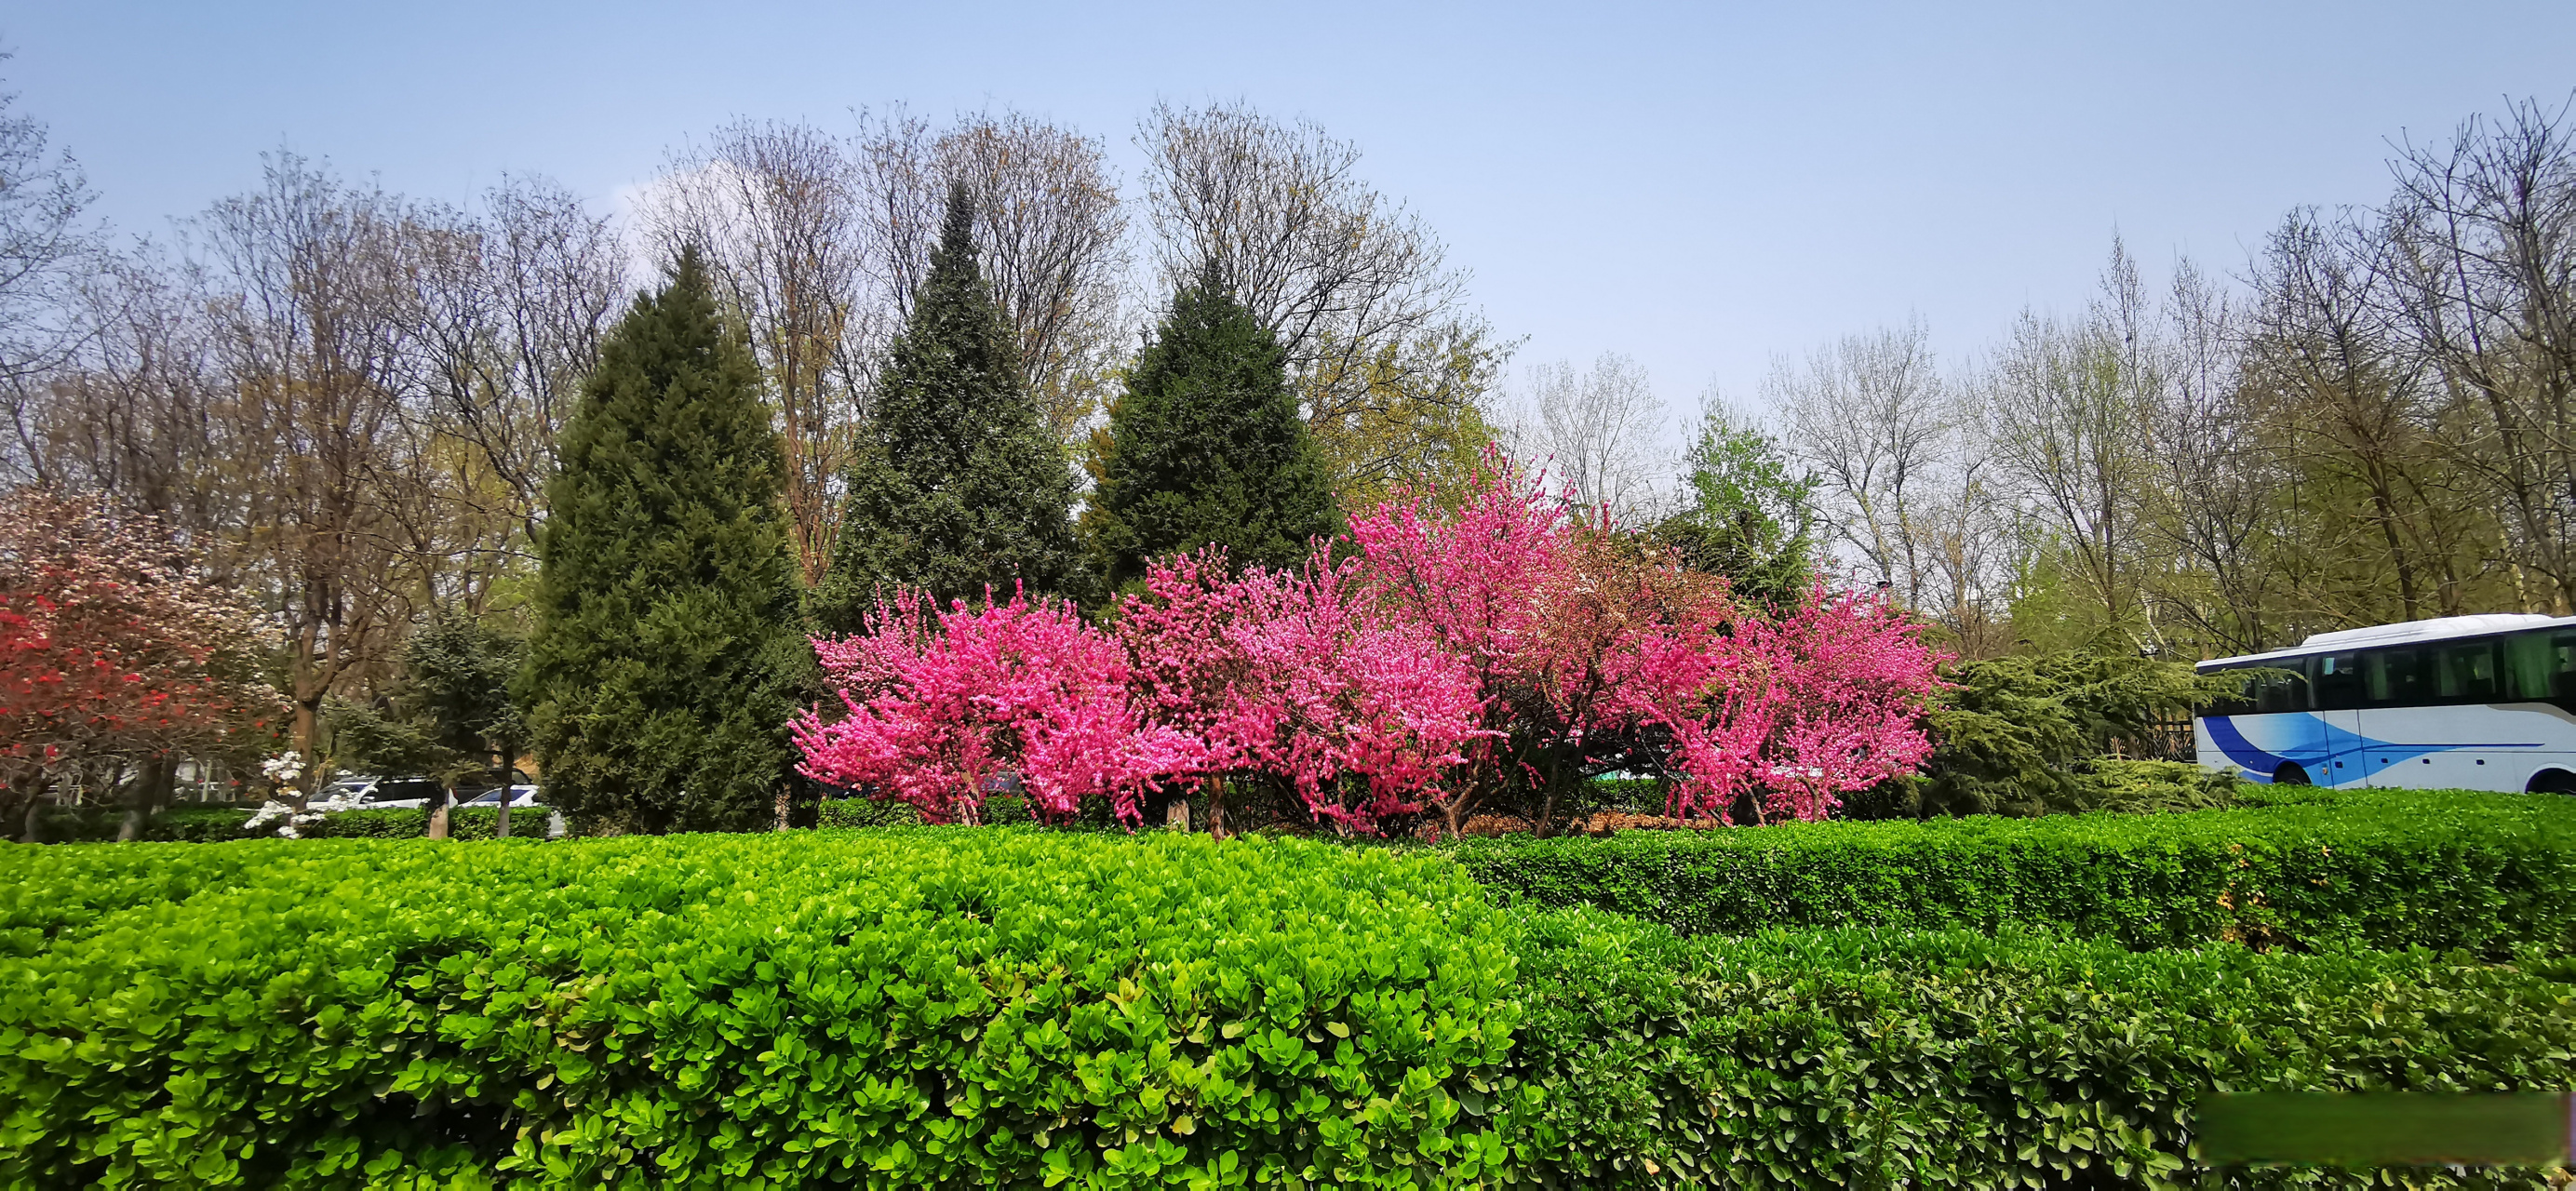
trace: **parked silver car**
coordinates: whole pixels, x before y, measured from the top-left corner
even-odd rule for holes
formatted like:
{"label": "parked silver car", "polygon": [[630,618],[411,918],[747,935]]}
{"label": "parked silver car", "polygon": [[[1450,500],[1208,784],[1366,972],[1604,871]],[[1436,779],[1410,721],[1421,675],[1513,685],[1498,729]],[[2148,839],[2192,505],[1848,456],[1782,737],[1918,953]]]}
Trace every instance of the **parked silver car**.
{"label": "parked silver car", "polygon": [[497,807],[501,805],[505,792],[508,797],[508,805],[515,809],[543,806],[538,797],[538,786],[531,784],[516,784],[506,787],[496,787],[461,803],[465,807]]}

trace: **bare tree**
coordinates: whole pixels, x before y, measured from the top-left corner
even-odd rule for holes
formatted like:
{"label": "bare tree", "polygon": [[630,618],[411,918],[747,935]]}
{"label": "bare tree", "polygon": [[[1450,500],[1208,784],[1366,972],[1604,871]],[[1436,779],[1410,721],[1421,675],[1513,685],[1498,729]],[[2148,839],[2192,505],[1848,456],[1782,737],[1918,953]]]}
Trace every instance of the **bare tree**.
{"label": "bare tree", "polygon": [[[2387,208],[2376,264],[2398,315],[2450,398],[2458,461],[2473,471],[2506,523],[2503,548],[2530,605],[2564,614],[2576,610],[2576,141],[2566,104],[2553,112],[2524,101],[2500,119],[2471,118],[2441,147],[2408,146],[2395,164],[2398,192]],[[2543,590],[2529,591],[2535,575]]]}
{"label": "bare tree", "polygon": [[2143,496],[2156,502],[2149,528],[2160,552],[2174,561],[2169,572],[2151,586],[2169,621],[2179,619],[2164,635],[2186,635],[2201,653],[2251,653],[2272,647],[2277,632],[2297,627],[2297,621],[2276,617],[2286,578],[2271,547],[2277,538],[2276,500],[2285,481],[2245,385],[2242,313],[2209,276],[2184,259],[2173,277],[2164,324],[2168,332],[2161,386],[2148,411],[2154,482]]}
{"label": "bare tree", "polygon": [[1918,318],[1901,327],[1848,336],[1811,354],[1803,368],[1778,359],[1764,385],[1765,398],[1784,418],[1786,444],[1820,480],[1819,496],[1826,526],[1868,579],[1889,588],[1905,605],[1921,609],[1937,587],[1921,521],[1963,426],[1941,376],[1924,326]]}
{"label": "bare tree", "polygon": [[2066,321],[2025,311],[1996,364],[1992,397],[1997,455],[2044,516],[2071,565],[2068,572],[2103,618],[2100,628],[2144,634],[2141,546],[2151,468],[2150,403],[2161,382],[2152,342],[2153,312],[2126,246],[2115,240],[2099,296],[2082,319]]}
{"label": "bare tree", "polygon": [[[596,363],[599,344],[626,284],[624,257],[607,217],[591,214],[577,196],[544,178],[512,178],[485,194],[480,217],[442,212],[440,220],[415,222],[421,263],[414,272],[417,322],[431,390],[429,433],[461,439],[505,506],[490,511],[520,531],[502,546],[528,562],[555,461],[555,436],[577,402],[580,385]],[[466,485],[459,499],[472,500],[483,485]]]}
{"label": "bare tree", "polygon": [[378,189],[345,186],[291,153],[269,157],[262,190],[218,203],[194,225],[206,252],[216,355],[224,367],[230,398],[220,411],[244,486],[246,542],[286,640],[286,670],[296,741],[318,774],[317,734],[323,699],[384,665],[410,614],[409,595],[417,589],[397,507],[416,497],[417,477],[406,473],[404,395],[421,392],[407,289],[416,258],[406,233],[410,214],[401,200]]}
{"label": "bare tree", "polygon": [[1545,470],[1565,497],[1587,505],[1604,504],[1622,521],[1635,522],[1660,512],[1661,495],[1654,488],[1655,479],[1672,468],[1654,449],[1664,436],[1664,411],[1644,370],[1631,357],[1605,352],[1588,372],[1578,372],[1570,361],[1531,367],[1514,436],[1517,452]]}
{"label": "bare tree", "polygon": [[79,166],[68,155],[51,150],[45,125],[15,110],[17,95],[0,91],[0,384],[19,385],[61,359],[77,341],[79,324],[67,316],[76,280],[97,248],[96,234],[81,218],[94,197]]}
{"label": "bare tree", "polygon": [[[2437,436],[2444,400],[2425,361],[2386,318],[2382,274],[2372,266],[2372,229],[2345,219],[2329,223],[2310,211],[2294,212],[2270,240],[2255,272],[2263,299],[2255,314],[2248,370],[2265,403],[2263,421],[2282,456],[2300,469],[2300,498],[2331,515],[2306,519],[2295,567],[2306,572],[2300,593],[2309,615],[2325,623],[2364,624],[2466,611],[2464,582],[2475,569],[2472,522],[2478,511],[2458,488]],[[2393,583],[2394,606],[2379,595]]]}
{"label": "bare tree", "polygon": [[950,185],[963,184],[975,203],[979,267],[1016,336],[1025,380],[1055,436],[1070,443],[1101,405],[1101,391],[1121,352],[1125,323],[1121,282],[1129,267],[1118,190],[1100,141],[1013,111],[966,116],[944,131],[901,113],[868,124],[859,142],[874,266],[897,311],[908,313],[913,293],[925,275]]}
{"label": "bare tree", "polygon": [[659,256],[672,260],[686,244],[700,248],[727,303],[745,325],[777,413],[787,466],[786,498],[793,544],[807,585],[819,584],[831,560],[841,514],[840,479],[865,412],[871,367],[884,331],[880,307],[869,300],[860,178],[844,144],[809,125],[745,120],[721,128],[705,145],[678,149],[640,206],[641,228]]}
{"label": "bare tree", "polygon": [[1191,110],[1160,104],[1143,119],[1137,141],[1150,160],[1145,202],[1164,288],[1172,291],[1212,271],[1279,337],[1311,424],[1344,482],[1379,480],[1421,454],[1410,427],[1453,420],[1471,431],[1483,422],[1456,415],[1481,412],[1480,403],[1509,350],[1466,305],[1464,273],[1447,266],[1445,248],[1417,216],[1368,186],[1358,175],[1359,150],[1311,123],[1281,124],[1238,102]]}
{"label": "bare tree", "polygon": [[214,411],[225,398],[202,299],[187,268],[173,264],[156,246],[145,242],[128,254],[100,254],[93,272],[80,279],[70,314],[82,323],[80,350],[30,386],[35,398],[17,410],[18,453],[33,480],[49,489],[107,492],[121,505],[142,508],[185,534],[238,524],[239,510],[226,504],[235,493],[219,478],[226,445]]}

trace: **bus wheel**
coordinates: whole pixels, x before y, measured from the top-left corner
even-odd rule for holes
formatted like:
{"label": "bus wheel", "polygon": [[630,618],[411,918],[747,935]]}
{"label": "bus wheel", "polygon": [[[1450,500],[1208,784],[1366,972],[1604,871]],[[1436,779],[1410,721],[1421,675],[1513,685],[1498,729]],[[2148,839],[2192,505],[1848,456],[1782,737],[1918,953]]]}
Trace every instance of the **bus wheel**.
{"label": "bus wheel", "polygon": [[2302,786],[2312,785],[2307,770],[2297,763],[2283,763],[2273,774],[2273,784],[2279,785]]}
{"label": "bus wheel", "polygon": [[2527,793],[2548,793],[2564,795],[2576,795],[2576,775],[2562,770],[2546,770],[2534,776],[2527,786]]}

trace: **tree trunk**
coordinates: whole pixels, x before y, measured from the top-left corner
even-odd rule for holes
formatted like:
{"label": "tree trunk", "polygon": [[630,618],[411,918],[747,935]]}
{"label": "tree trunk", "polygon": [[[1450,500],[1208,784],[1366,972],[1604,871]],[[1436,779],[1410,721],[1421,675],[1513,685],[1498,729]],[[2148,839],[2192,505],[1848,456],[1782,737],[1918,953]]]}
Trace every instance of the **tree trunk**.
{"label": "tree trunk", "polygon": [[119,843],[138,841],[145,822],[169,803],[175,779],[176,760],[163,756],[145,762],[132,786],[117,837]]}
{"label": "tree trunk", "polygon": [[790,830],[790,792],[788,784],[782,783],[778,790],[775,800],[775,831],[784,832]]}
{"label": "tree trunk", "polygon": [[1190,811],[1187,796],[1176,796],[1168,800],[1166,807],[1166,829],[1184,832],[1190,831]]}
{"label": "tree trunk", "polygon": [[40,836],[40,813],[43,801],[41,793],[26,800],[21,841],[26,844],[36,844],[42,842]]}
{"label": "tree trunk", "polygon": [[513,799],[513,793],[506,787],[505,788],[496,819],[494,839],[505,839],[509,837],[511,810],[510,804]]}
{"label": "tree trunk", "polygon": [[456,803],[455,779],[451,776],[444,784],[441,800],[432,810],[429,818],[427,838],[434,840],[444,840],[450,838],[451,828],[451,809]]}
{"label": "tree trunk", "polygon": [[296,785],[289,788],[289,798],[294,810],[300,814],[307,809],[313,793],[318,789],[322,780],[317,742],[319,695],[309,702],[299,699],[293,703],[293,721],[294,737],[304,760],[304,772]]}
{"label": "tree trunk", "polygon": [[1220,840],[1227,838],[1223,808],[1225,787],[1223,776],[1211,779],[1206,787],[1209,806],[1208,822],[1212,838]]}

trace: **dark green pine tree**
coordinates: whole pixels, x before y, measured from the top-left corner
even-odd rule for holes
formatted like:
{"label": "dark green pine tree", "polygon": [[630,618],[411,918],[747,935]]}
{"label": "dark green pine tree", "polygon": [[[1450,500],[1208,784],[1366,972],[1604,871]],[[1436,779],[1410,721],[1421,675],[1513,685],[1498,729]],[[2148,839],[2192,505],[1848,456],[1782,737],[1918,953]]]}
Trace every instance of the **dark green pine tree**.
{"label": "dark green pine tree", "polygon": [[550,803],[632,830],[745,829],[768,825],[792,769],[787,727],[813,662],[795,626],[798,592],[782,508],[784,462],[747,348],[721,318],[700,258],[684,251],[659,294],[639,297],[609,338],[564,431],[542,534],[536,622],[518,692]]}
{"label": "dark green pine tree", "polygon": [[979,272],[973,240],[973,205],[962,185],[949,194],[942,235],[904,330],[891,347],[868,436],[848,471],[849,500],[829,580],[815,596],[816,620],[826,629],[849,632],[877,592],[899,586],[923,589],[940,601],[981,598],[988,585],[1005,598],[1017,581],[1034,594],[1073,594],[1083,577],[1070,519],[1075,487],[1062,445],[1048,431],[1022,377],[1015,339]]}
{"label": "dark green pine tree", "polygon": [[1211,544],[1223,545],[1234,564],[1286,568],[1306,558],[1312,537],[1337,534],[1341,525],[1324,461],[1300,414],[1285,374],[1284,353],[1274,336],[1211,275],[1183,289],[1130,372],[1125,392],[1112,406],[1108,427],[1095,435],[1095,494],[1082,522],[1111,590],[1136,580],[1149,558]]}

